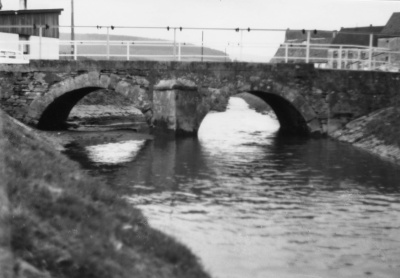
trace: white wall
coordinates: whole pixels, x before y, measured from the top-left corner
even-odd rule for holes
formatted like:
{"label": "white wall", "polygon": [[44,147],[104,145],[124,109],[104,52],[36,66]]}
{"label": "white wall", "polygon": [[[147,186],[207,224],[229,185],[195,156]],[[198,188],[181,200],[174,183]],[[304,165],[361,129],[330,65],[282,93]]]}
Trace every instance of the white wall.
{"label": "white wall", "polygon": [[30,53],[29,58],[32,59],[42,59],[53,60],[51,59],[58,60],[59,58],[59,39],[42,37],[41,42],[42,47],[41,48],[41,56],[40,53],[40,38],[36,36],[31,36],[29,42],[30,40]]}
{"label": "white wall", "polygon": [[[59,60],[59,39],[52,38],[48,38],[42,37],[42,43],[41,56],[40,53],[40,45],[39,47],[40,38],[37,36],[30,36],[28,41],[21,41],[30,44],[30,54],[26,55],[30,59],[45,59],[51,60],[52,59]],[[20,47],[19,34],[5,33],[0,32],[0,49],[5,50],[16,50],[14,51],[23,50]]]}
{"label": "white wall", "polygon": [[0,49],[5,50],[12,50],[16,51],[19,50],[19,36],[18,34],[2,33],[0,31]]}
{"label": "white wall", "polygon": [[[400,50],[400,38],[398,37],[395,37],[391,38],[386,38],[378,39],[378,47],[387,48],[391,51],[399,52]],[[380,60],[382,60],[388,63],[388,66],[393,67],[395,67],[398,72],[398,68],[400,68],[400,54],[398,53],[393,53],[389,54],[383,55],[380,56]]]}

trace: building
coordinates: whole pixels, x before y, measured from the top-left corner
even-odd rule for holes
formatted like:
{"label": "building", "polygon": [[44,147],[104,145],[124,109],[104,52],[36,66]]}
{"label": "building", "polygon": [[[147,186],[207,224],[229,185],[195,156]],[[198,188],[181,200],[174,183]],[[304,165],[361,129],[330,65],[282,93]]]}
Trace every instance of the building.
{"label": "building", "polygon": [[301,30],[287,30],[285,34],[285,40],[284,44],[280,45],[276,53],[270,62],[280,63],[284,62],[293,63],[304,62],[307,60],[318,67],[322,67],[338,69],[369,70],[400,71],[400,11],[392,14],[389,20],[385,26],[374,26],[345,28],[341,28],[339,32],[335,31],[322,31],[312,32]]}
{"label": "building", "polygon": [[48,9],[32,10],[26,9],[26,1],[22,0],[21,9],[16,11],[12,10],[5,10],[0,11],[0,50],[7,51],[21,51],[30,59],[59,59],[59,17],[63,9]]}
{"label": "building", "polygon": [[[355,70],[362,69],[366,69],[370,67],[369,60],[370,49],[375,49],[378,45],[378,36],[373,34],[378,34],[383,30],[384,26],[371,26],[365,27],[342,28],[334,38],[328,51],[328,68],[345,69],[351,69]],[[375,55],[371,57],[373,61],[376,58],[376,52]]]}
{"label": "building", "polygon": [[388,51],[379,55],[378,60],[382,63],[381,68],[386,70],[395,71],[399,71],[400,67],[400,14],[399,12],[393,13],[386,25],[381,32],[378,39],[378,47],[381,49],[388,49]]}
{"label": "building", "polygon": [[[272,63],[281,63],[286,62],[292,63],[305,62],[307,54],[307,45],[308,35],[306,31],[302,30],[292,30],[288,29],[285,33],[285,39],[284,44],[280,45],[275,55],[271,60]],[[318,67],[324,67],[327,63],[327,54],[328,48],[336,33],[332,31],[316,30],[310,32],[310,40],[309,61],[313,63]]]}

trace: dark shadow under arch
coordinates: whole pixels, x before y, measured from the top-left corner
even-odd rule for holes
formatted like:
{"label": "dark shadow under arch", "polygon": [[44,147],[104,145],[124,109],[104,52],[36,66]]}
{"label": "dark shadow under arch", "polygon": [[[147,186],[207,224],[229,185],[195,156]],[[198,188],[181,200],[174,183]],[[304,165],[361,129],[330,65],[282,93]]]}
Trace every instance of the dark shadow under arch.
{"label": "dark shadow under arch", "polygon": [[37,125],[37,128],[43,130],[61,130],[66,128],[66,121],[71,110],[82,98],[91,93],[104,88],[98,87],[86,87],[78,89],[66,93],[60,96],[53,101],[44,111],[41,116]]}
{"label": "dark shadow under arch", "polygon": [[298,135],[307,136],[311,133],[303,116],[293,104],[281,96],[273,93],[269,93],[261,91],[248,91],[247,93],[251,94],[258,97],[269,105],[275,113],[280,124],[280,128],[279,133],[283,135],[287,134],[292,135]]}

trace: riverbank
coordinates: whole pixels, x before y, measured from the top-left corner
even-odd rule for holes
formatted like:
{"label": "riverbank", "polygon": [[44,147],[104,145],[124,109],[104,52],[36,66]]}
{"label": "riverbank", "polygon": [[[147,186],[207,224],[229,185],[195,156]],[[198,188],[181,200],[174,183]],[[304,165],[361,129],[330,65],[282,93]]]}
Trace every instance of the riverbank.
{"label": "riverbank", "polygon": [[379,110],[348,123],[344,128],[333,132],[330,136],[342,142],[350,143],[354,146],[379,156],[384,159],[400,164],[400,108],[390,107],[388,108]]}
{"label": "riverbank", "polygon": [[54,137],[49,139],[42,134],[19,123],[0,111],[2,146],[1,150],[2,158],[1,163],[3,187],[8,194],[8,209],[2,209],[1,221],[3,238],[7,238],[5,230],[10,229],[10,242],[0,242],[5,249],[9,243],[13,258],[12,267],[15,272],[15,277],[99,277],[210,277],[202,268],[197,258],[185,247],[170,237],[150,227],[141,212],[121,198],[122,194],[126,189],[115,186],[111,187],[101,180],[89,176],[82,171],[77,163],[71,161],[53,147],[63,145]]}
{"label": "riverbank", "polygon": [[119,105],[76,105],[71,111],[67,121],[67,123],[71,128],[75,127],[76,130],[87,130],[91,128],[98,129],[98,125],[123,128],[134,130],[140,132],[147,132],[149,128],[145,117],[142,112],[133,105],[117,106]]}

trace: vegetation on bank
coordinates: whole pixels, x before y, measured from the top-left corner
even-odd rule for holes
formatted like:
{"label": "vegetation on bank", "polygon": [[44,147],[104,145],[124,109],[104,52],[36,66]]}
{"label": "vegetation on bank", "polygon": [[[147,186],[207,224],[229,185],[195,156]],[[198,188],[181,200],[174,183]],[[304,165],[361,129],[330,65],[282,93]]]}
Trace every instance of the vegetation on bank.
{"label": "vegetation on bank", "polygon": [[0,118],[3,124],[0,134],[5,140],[5,146],[1,153],[5,157],[6,183],[10,205],[11,245],[16,261],[15,271],[20,272],[27,269],[36,272],[35,277],[101,278],[132,277],[209,277],[203,270],[195,256],[184,246],[160,232],[149,227],[142,213],[130,205],[121,198],[121,191],[116,187],[111,187],[99,179],[87,176],[76,163],[68,159],[57,151],[39,134],[16,122],[0,110]]}
{"label": "vegetation on bank", "polygon": [[393,107],[391,108],[385,109],[379,112],[379,117],[376,117],[367,123],[365,129],[366,135],[372,135],[378,139],[382,140],[385,144],[400,147],[400,107]]}

